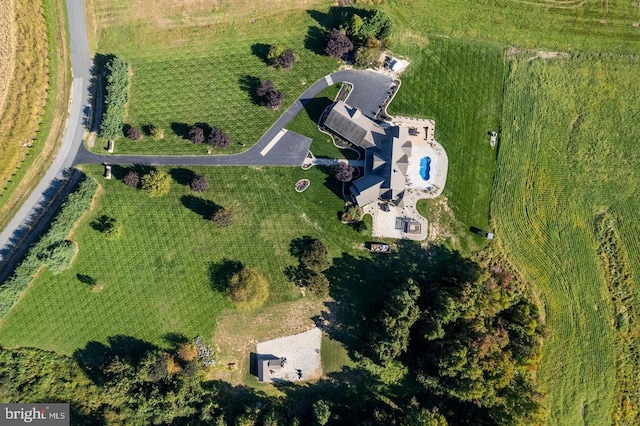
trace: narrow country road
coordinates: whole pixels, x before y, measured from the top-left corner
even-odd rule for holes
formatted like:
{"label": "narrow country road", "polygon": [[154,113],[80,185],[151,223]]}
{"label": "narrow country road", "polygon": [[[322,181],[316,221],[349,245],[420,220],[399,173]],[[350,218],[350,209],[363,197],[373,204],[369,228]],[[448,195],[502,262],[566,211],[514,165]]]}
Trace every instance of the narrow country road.
{"label": "narrow country road", "polygon": [[209,155],[195,156],[102,155],[89,152],[83,145],[85,127],[91,112],[89,89],[92,63],[89,49],[83,0],[67,0],[73,80],[68,122],[61,147],[54,161],[39,184],[25,201],[19,211],[0,234],[0,283],[4,279],[10,265],[19,259],[32,241],[40,232],[64,197],[77,175],[72,173],[72,167],[81,164],[136,164],[184,166],[189,165],[233,165],[296,166],[301,165],[311,144],[311,139],[286,130],[285,126],[302,110],[310,99],[332,84],[349,81],[354,87],[347,100],[351,105],[360,108],[364,114],[372,117],[386,98],[391,87],[394,83],[390,76],[370,71],[343,70],[321,78],[312,85],[291,105],[254,146],[241,154],[213,156]]}

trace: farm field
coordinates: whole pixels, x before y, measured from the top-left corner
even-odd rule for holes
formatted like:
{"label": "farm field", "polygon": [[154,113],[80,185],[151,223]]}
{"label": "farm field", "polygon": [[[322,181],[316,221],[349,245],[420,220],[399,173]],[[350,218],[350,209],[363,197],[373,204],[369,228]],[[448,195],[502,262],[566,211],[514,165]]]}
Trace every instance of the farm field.
{"label": "farm field", "polygon": [[520,48],[532,48],[542,50],[594,51],[610,51],[619,53],[639,52],[640,27],[633,25],[640,22],[640,6],[635,2],[621,2],[586,0],[491,0],[470,3],[464,0],[439,1],[435,0],[399,0],[383,3],[382,7],[389,12],[400,29],[396,34],[397,44],[402,44],[408,40],[421,43],[428,43],[428,35],[440,35],[454,38],[480,40],[496,42],[504,46],[513,45]]}
{"label": "farm field", "polygon": [[[168,169],[175,179],[170,194],[162,198],[149,198],[145,192],[127,187],[118,180],[107,181],[101,178],[101,167],[87,167],[88,174],[98,178],[103,187],[93,209],[80,223],[72,238],[79,246],[79,253],[71,268],[57,275],[44,270],[10,313],[4,318],[0,327],[0,344],[5,347],[32,346],[68,354],[92,341],[106,342],[110,336],[121,335],[131,336],[158,345],[167,345],[162,336],[168,333],[181,333],[189,337],[200,335],[207,339],[213,334],[219,314],[230,305],[218,289],[222,284],[219,271],[224,259],[239,261],[262,272],[271,284],[271,297],[267,305],[300,299],[300,291],[284,277],[284,269],[297,261],[288,253],[291,240],[307,235],[319,237],[326,241],[335,257],[343,252],[365,254],[360,247],[367,237],[340,223],[336,216],[343,206],[342,198],[334,194],[333,179],[314,167],[306,172],[298,168],[202,168],[195,171],[208,177],[211,189],[203,195],[191,192],[185,184],[191,173],[184,169]],[[115,218],[123,227],[121,239],[108,240],[90,224],[103,215]],[[217,205],[233,209],[238,222],[227,228],[215,228],[210,221],[203,219]],[[302,194],[294,192],[294,183],[302,177],[310,179],[312,185]],[[84,275],[95,279],[104,289],[95,293],[81,280]],[[115,175],[120,176],[124,170],[114,169]]]}
{"label": "farm field", "polygon": [[[2,163],[0,170],[0,230],[4,227],[18,210],[25,197],[40,180],[39,173],[50,164],[61,139],[69,97],[70,81],[66,32],[66,10],[63,0],[46,0],[39,2],[18,0],[11,2],[3,2],[2,9],[14,5],[11,11],[0,12],[2,31],[14,31],[15,47],[8,44],[10,40],[0,40],[0,63],[0,134],[0,156]],[[14,22],[14,15],[22,17]],[[16,50],[10,55],[12,47]]]}
{"label": "farm field", "polygon": [[[220,128],[231,137],[231,146],[223,151],[214,148],[213,153],[232,153],[239,152],[254,144],[291,103],[313,82],[337,68],[338,62],[322,53],[322,25],[304,8],[315,3],[295,5],[285,10],[272,8],[274,2],[263,2],[255,7],[254,14],[240,8],[225,6],[203,8],[177,6],[185,9],[181,19],[171,14],[172,6],[167,4],[164,12],[161,4],[154,3],[154,14],[163,14],[141,22],[139,13],[145,2],[117,2],[94,0],[87,3],[87,13],[93,50],[99,55],[118,54],[130,64],[132,71],[128,122],[138,126],[155,125],[165,129],[165,139],[158,141],[148,137],[140,141],[131,141],[121,138],[116,146],[116,153],[193,154],[206,153],[209,148],[206,144],[194,145],[184,137],[189,126],[197,122]],[[279,110],[273,111],[256,104],[254,92],[261,79],[272,79],[277,88],[285,93],[285,99]],[[297,59],[291,70],[277,69],[266,62],[266,54],[271,44],[293,49]],[[104,143],[99,141],[92,149],[99,153],[104,150]]]}
{"label": "farm field", "polygon": [[640,115],[640,89],[635,82],[638,58],[609,55],[585,55],[569,60],[529,60],[523,54],[511,66],[506,87],[502,137],[491,211],[499,246],[532,285],[543,305],[551,335],[545,345],[539,380],[549,394],[550,424],[612,424],[612,417],[622,424],[637,424],[638,400],[637,295],[640,264],[638,233],[640,207],[637,196],[640,179],[637,166],[640,162],[637,146],[640,132],[636,124]]}
{"label": "farm field", "polygon": [[[488,44],[453,40],[433,37],[428,45],[409,44],[396,47],[398,52],[413,60],[402,77],[402,85],[387,111],[392,115],[431,118],[435,120],[435,139],[445,148],[449,161],[447,180],[443,195],[448,198],[449,205],[465,232],[472,226],[487,228],[492,182],[496,158],[496,150],[490,146],[488,132],[499,129],[501,103],[503,87],[504,55],[502,48]],[[450,241],[452,246],[467,251],[481,246],[482,242],[478,237],[471,240],[466,239]],[[431,221],[435,216],[427,214],[427,219]]]}

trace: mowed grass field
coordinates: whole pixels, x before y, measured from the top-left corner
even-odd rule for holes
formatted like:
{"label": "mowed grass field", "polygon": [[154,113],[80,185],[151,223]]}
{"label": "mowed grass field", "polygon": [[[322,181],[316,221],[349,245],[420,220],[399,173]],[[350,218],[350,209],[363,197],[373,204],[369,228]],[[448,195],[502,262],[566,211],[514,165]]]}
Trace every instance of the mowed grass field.
{"label": "mowed grass field", "polygon": [[[499,246],[539,294],[551,334],[545,346],[539,381],[547,389],[551,424],[611,424],[613,415],[630,417],[618,424],[639,424],[632,412],[638,408],[637,366],[637,291],[640,266],[638,233],[640,208],[637,197],[640,182],[638,142],[640,138],[640,89],[636,83],[639,58],[608,55],[584,55],[570,60],[531,60],[523,56],[512,63],[507,83],[503,121],[503,131],[491,210]],[[611,218],[620,240],[603,241],[596,231],[596,218],[603,214]],[[606,244],[614,248],[615,258],[605,270],[598,248]],[[622,297],[614,279],[618,274],[629,288]],[[631,326],[618,319],[630,315]]]}
{"label": "mowed grass field", "polygon": [[640,28],[633,24],[640,22],[640,5],[631,1],[565,0],[488,0],[473,2],[462,0],[394,0],[382,5],[393,17],[400,28],[396,35],[397,43],[401,44],[406,40],[422,40],[426,34],[448,36],[454,38],[481,40],[495,42],[505,45],[546,50],[639,52]]}
{"label": "mowed grass field", "polygon": [[[203,195],[192,193],[186,185],[174,182],[170,193],[165,198],[151,199],[144,191],[128,188],[121,181],[101,179],[101,167],[89,167],[87,171],[104,185],[94,207],[78,226],[71,239],[78,242],[79,253],[71,268],[56,276],[44,270],[0,325],[0,344],[5,347],[32,346],[68,354],[94,340],[104,342],[112,335],[127,335],[159,345],[167,344],[162,337],[168,333],[180,333],[191,338],[197,335],[210,339],[222,310],[231,307],[221,290],[225,284],[216,272],[224,259],[241,262],[262,272],[271,284],[270,305],[300,299],[300,291],[285,278],[284,268],[297,262],[289,253],[290,240],[308,235],[325,239],[335,257],[343,253],[365,254],[361,246],[367,237],[340,223],[336,214],[343,209],[342,199],[333,192],[332,180],[316,168],[305,172],[299,168],[205,168],[195,170],[209,178],[210,190]],[[124,226],[119,240],[108,240],[90,224],[103,214],[114,218]],[[214,204],[232,209],[238,219],[234,225],[220,229],[204,218]],[[311,180],[311,186],[303,193],[296,193],[293,186],[302,176]],[[90,276],[105,288],[93,293],[89,286],[81,281],[82,275]],[[169,170],[180,183],[189,173],[182,169]]]}
{"label": "mowed grass field", "polygon": [[[293,4],[275,1],[261,2],[255,5],[218,5],[208,2],[179,6],[169,1],[153,2],[114,2],[106,0],[87,1],[87,13],[93,48],[97,54],[118,54],[131,64],[132,73],[128,121],[137,126],[155,125],[164,128],[166,137],[159,142],[148,137],[136,142],[122,138],[116,146],[117,153],[154,153],[158,154],[207,153],[208,145],[195,145],[184,139],[187,127],[198,122],[223,129],[231,138],[231,146],[223,151],[214,150],[214,154],[239,152],[254,144],[291,103],[312,83],[337,68],[338,62],[322,53],[322,28],[312,11],[315,6],[324,7],[322,2],[301,2]],[[279,110],[272,111],[254,102],[254,92],[260,80],[272,79],[276,87],[287,96]],[[277,69],[265,62],[266,53],[271,44],[293,49],[297,59],[291,71]],[[105,148],[99,141],[93,149],[99,152]],[[150,8],[154,10],[150,16],[146,13]]]}
{"label": "mowed grass field", "polygon": [[[402,77],[402,85],[387,111],[392,115],[431,118],[435,120],[435,138],[446,150],[449,162],[446,185],[443,193],[465,233],[472,226],[485,229],[488,223],[492,182],[496,158],[496,149],[490,146],[489,131],[498,131],[500,124],[500,112],[503,88],[504,54],[503,49],[490,44],[470,42],[433,37],[423,44],[408,44],[396,49],[412,61]],[[467,239],[465,234],[452,241],[452,246],[468,251],[482,244],[479,238]],[[434,220],[433,216],[427,214],[427,220]]]}

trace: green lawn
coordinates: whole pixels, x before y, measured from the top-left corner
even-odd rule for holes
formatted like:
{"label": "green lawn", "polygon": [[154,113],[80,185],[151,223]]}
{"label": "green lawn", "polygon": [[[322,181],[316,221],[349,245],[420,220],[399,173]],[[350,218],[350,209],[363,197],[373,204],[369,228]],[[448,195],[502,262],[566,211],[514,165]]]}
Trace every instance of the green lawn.
{"label": "green lawn", "polygon": [[325,375],[336,372],[341,372],[344,366],[353,367],[356,365],[350,358],[343,344],[335,340],[330,339],[325,333],[322,337],[321,355],[323,372]]}
{"label": "green lawn", "polygon": [[[603,55],[570,60],[545,61],[540,59],[529,62],[524,58],[513,63],[507,83],[502,138],[491,212],[500,246],[537,292],[543,305],[551,335],[546,344],[539,380],[549,392],[550,424],[611,424],[614,404],[622,408],[627,397],[632,411],[638,409],[637,360],[639,355],[636,344],[638,335],[635,299],[631,295],[637,293],[640,264],[638,233],[640,206],[637,201],[640,157],[637,146],[640,135],[637,119],[640,115],[640,89],[636,83],[638,59]],[[619,232],[619,240],[602,241],[596,232],[596,216],[603,213],[611,217]],[[598,246],[615,244],[614,261],[605,269],[598,253]],[[631,326],[613,328],[619,313],[632,316]],[[619,271],[623,284],[610,278]],[[632,417],[623,424],[637,424],[638,419]]]}
{"label": "green lawn", "polygon": [[396,43],[400,44],[407,40],[426,42],[430,35],[443,35],[454,38],[491,41],[507,46],[548,50],[590,50],[624,52],[639,52],[640,28],[632,26],[634,22],[640,22],[640,8],[630,1],[559,0],[486,0],[471,2],[464,0],[394,0],[382,5],[390,12],[396,24]]}
{"label": "green lawn", "polygon": [[[231,306],[217,289],[224,284],[211,270],[225,259],[239,261],[262,272],[271,284],[271,304],[300,298],[300,292],[285,278],[284,269],[296,261],[289,253],[290,240],[306,235],[315,236],[325,239],[335,257],[343,252],[360,253],[359,247],[368,237],[340,223],[336,216],[343,206],[342,199],[334,194],[333,177],[329,177],[316,168],[305,172],[299,168],[203,168],[196,171],[207,176],[211,185],[209,191],[201,196],[174,181],[170,194],[163,198],[151,199],[142,191],[129,188],[117,180],[106,181],[100,177],[101,167],[87,167],[90,175],[98,178],[104,188],[95,206],[77,228],[73,239],[79,243],[79,253],[72,267],[59,275],[52,275],[47,269],[42,273],[11,312],[4,318],[0,327],[0,344],[7,347],[32,346],[67,354],[93,340],[105,342],[109,336],[125,335],[162,345],[166,333],[181,333],[187,336],[211,336],[221,311]],[[219,230],[201,216],[212,208],[212,203],[230,208],[237,214],[237,224]],[[122,237],[114,242],[106,239],[89,224],[103,214],[115,218],[123,224]],[[88,285],[80,281],[78,274],[92,277],[105,288],[99,292],[91,292]],[[302,176],[311,180],[311,186],[303,193],[296,193],[293,186]],[[180,181],[187,173],[182,170],[175,174]]]}
{"label": "green lawn", "polygon": [[[184,138],[188,126],[199,123],[221,128],[231,137],[231,146],[224,151],[216,149],[212,153],[234,153],[254,144],[288,106],[314,82],[337,68],[338,61],[320,53],[322,40],[320,25],[307,11],[295,8],[280,10],[277,17],[272,17],[268,20],[260,19],[250,27],[227,23],[211,26],[200,26],[183,23],[168,27],[153,24],[143,25],[126,13],[121,16],[121,6],[116,3],[99,7],[102,1],[97,0],[98,6],[88,8],[88,17],[97,20],[93,46],[98,54],[118,54],[130,63],[132,72],[128,121],[137,126],[155,125],[164,128],[166,137],[159,141],[147,136],[138,142],[121,138],[116,145],[116,153],[195,154],[208,152],[208,144],[195,145]],[[272,79],[277,88],[285,93],[285,99],[279,110],[273,111],[254,103],[254,93],[260,79]],[[266,63],[265,57],[270,44],[294,49],[297,60],[291,71],[278,69]],[[99,140],[93,150],[103,152],[105,144]],[[116,21],[104,18],[109,15],[120,18]],[[229,11],[231,18],[237,12]],[[279,27],[277,33],[271,25]]]}
{"label": "green lawn", "polygon": [[445,147],[449,161],[447,180],[444,193],[457,218],[467,230],[471,225],[486,229],[487,224],[492,181],[495,164],[496,150],[490,147],[488,132],[499,128],[500,113],[503,85],[503,50],[492,45],[433,38],[428,45],[408,44],[397,48],[398,52],[406,55],[412,61],[402,78],[402,84],[389,109],[390,114],[431,118],[435,120],[435,139]]}

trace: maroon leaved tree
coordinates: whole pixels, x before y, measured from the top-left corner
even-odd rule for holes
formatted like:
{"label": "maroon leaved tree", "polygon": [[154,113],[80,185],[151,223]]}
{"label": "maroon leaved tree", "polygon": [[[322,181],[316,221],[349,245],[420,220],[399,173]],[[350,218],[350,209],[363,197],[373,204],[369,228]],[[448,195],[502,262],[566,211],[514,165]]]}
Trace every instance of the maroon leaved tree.
{"label": "maroon leaved tree", "polygon": [[222,148],[226,148],[229,146],[230,142],[229,136],[225,132],[218,128],[214,127],[208,137],[208,141],[212,146]]}
{"label": "maroon leaved tree", "polygon": [[140,176],[138,172],[133,171],[129,171],[127,175],[123,178],[123,183],[128,186],[132,188],[138,188],[140,184]]}
{"label": "maroon leaved tree", "polygon": [[345,183],[349,182],[353,179],[353,175],[355,171],[355,168],[347,163],[340,162],[337,167],[335,177],[340,181]]}
{"label": "maroon leaved tree", "polygon": [[142,138],[142,131],[138,128],[134,126],[128,125],[125,128],[125,133],[126,137],[132,140],[138,140]]}
{"label": "maroon leaved tree", "polygon": [[209,188],[209,184],[208,181],[205,176],[200,175],[196,175],[191,181],[189,184],[191,190],[195,192],[204,192]]}
{"label": "maroon leaved tree", "polygon": [[342,33],[337,29],[333,28],[327,35],[326,42],[325,53],[331,56],[336,58],[340,58],[346,53],[351,51],[354,47],[352,42],[346,35]]}
{"label": "maroon leaved tree", "polygon": [[272,80],[261,81],[261,85],[257,88],[256,93],[265,103],[268,108],[273,110],[278,109],[284,99],[284,93],[276,89],[275,88]]}
{"label": "maroon leaved tree", "polygon": [[284,69],[289,70],[291,69],[296,59],[295,55],[292,49],[287,49],[278,59],[278,63],[280,67]]}
{"label": "maroon leaved tree", "polygon": [[188,134],[189,138],[192,142],[196,144],[200,144],[205,140],[204,131],[201,127],[197,126],[192,126],[189,130]]}

